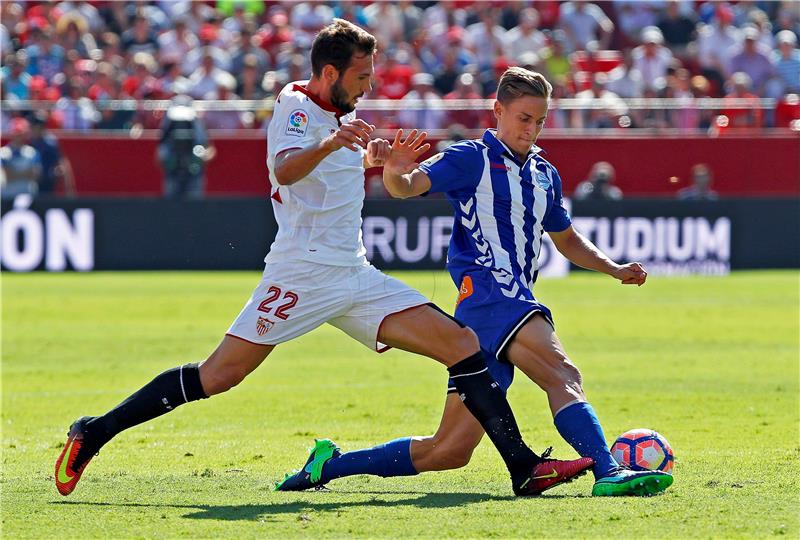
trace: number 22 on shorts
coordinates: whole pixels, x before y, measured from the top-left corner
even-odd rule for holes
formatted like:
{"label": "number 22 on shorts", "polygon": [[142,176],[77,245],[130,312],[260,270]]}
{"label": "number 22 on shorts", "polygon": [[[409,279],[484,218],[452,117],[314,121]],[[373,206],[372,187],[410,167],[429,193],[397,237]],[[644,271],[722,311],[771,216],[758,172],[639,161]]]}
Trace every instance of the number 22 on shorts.
{"label": "number 22 on shorts", "polygon": [[[286,312],[296,305],[299,297],[293,291],[287,291],[282,294],[282,290],[278,287],[273,285],[269,287],[266,298],[260,304],[256,310],[267,314],[272,313],[276,317],[283,320],[289,319],[290,314]],[[272,304],[282,296],[285,302],[278,306],[273,313],[273,307],[269,304]]]}

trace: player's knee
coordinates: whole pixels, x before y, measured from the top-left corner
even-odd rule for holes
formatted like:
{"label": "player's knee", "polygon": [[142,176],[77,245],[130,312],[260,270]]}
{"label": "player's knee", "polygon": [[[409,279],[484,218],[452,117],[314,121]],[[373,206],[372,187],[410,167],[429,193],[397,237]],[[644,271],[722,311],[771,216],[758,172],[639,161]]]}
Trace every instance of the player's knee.
{"label": "player's knee", "polygon": [[450,445],[441,445],[436,448],[436,452],[432,456],[433,463],[436,470],[450,470],[463,468],[470,462],[472,454],[472,449]]}
{"label": "player's knee", "polygon": [[467,454],[462,454],[452,455],[444,457],[441,463],[441,470],[452,470],[462,468],[466,466],[470,461],[471,457],[471,453]]}
{"label": "player's knee", "polygon": [[247,373],[244,369],[231,365],[223,367],[215,367],[203,370],[201,365],[201,382],[205,393],[209,396],[225,392],[237,385],[246,377]]}
{"label": "player's knee", "polygon": [[582,376],[580,371],[566,356],[561,363],[560,368],[562,375],[562,379],[566,385],[581,387],[582,383]]}
{"label": "player's knee", "polygon": [[460,361],[474,354],[480,350],[479,339],[473,330],[467,327],[459,327],[454,331],[454,339],[448,348],[454,361]]}
{"label": "player's knee", "polygon": [[564,386],[567,391],[578,399],[585,398],[584,392],[582,386],[582,376],[578,368],[574,364],[567,360],[564,366],[565,373],[564,380]]}
{"label": "player's knee", "polygon": [[560,358],[555,367],[553,377],[550,386],[545,389],[550,393],[554,392],[560,395],[565,393],[571,396],[575,399],[585,399],[585,395],[582,388],[582,377],[578,368],[569,359],[565,357]]}
{"label": "player's knee", "polygon": [[582,376],[578,368],[563,354],[558,352],[551,354],[547,361],[549,368],[545,377],[539,383],[547,389],[556,389],[569,388],[581,391]]}
{"label": "player's knee", "polygon": [[419,472],[430,471],[439,471],[457,469],[465,466],[469,463],[474,449],[479,439],[471,443],[469,438],[446,436],[437,435],[420,440],[415,452],[412,452],[415,466]]}

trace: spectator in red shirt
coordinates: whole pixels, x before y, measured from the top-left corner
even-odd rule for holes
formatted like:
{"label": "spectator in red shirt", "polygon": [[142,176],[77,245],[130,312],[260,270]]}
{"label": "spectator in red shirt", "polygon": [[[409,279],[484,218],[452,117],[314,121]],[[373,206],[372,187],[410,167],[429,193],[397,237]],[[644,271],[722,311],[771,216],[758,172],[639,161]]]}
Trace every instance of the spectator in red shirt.
{"label": "spectator in red shirt", "polygon": [[150,88],[155,85],[155,79],[153,75],[156,68],[156,63],[152,55],[143,52],[137,53],[133,56],[134,72],[124,80],[122,89],[124,93],[137,99],[141,99],[143,91]]}
{"label": "spectator in red shirt", "polygon": [[292,43],[294,40],[294,31],[288,26],[288,18],[285,12],[282,8],[276,7],[272,9],[268,24],[263,25],[256,35],[257,44],[270,56],[273,66],[277,61],[278,54],[282,45],[286,43]]}
{"label": "spectator in red shirt", "polygon": [[775,111],[775,127],[794,127],[795,132],[800,130],[800,96],[797,94],[789,94],[779,101]]}
{"label": "spectator in red shirt", "polygon": [[725,101],[734,100],[746,100],[751,103],[745,108],[735,108],[725,107],[722,111],[722,115],[728,118],[727,125],[721,124],[721,126],[729,128],[743,128],[760,127],[762,124],[762,112],[758,105],[759,97],[751,92],[752,82],[750,76],[743,72],[737,72],[732,75],[730,80],[733,90],[724,97]]}
{"label": "spectator in red shirt", "polygon": [[378,82],[378,90],[380,98],[393,99],[400,99],[408,93],[411,89],[411,79],[414,73],[413,69],[407,64],[400,61],[406,59],[408,55],[405,51],[398,51],[394,49],[386,50],[385,61],[376,71],[375,77]]}
{"label": "spectator in red shirt", "polygon": [[31,78],[29,87],[30,99],[34,101],[48,101],[53,102],[59,99],[61,94],[58,88],[48,86],[47,82],[43,76],[35,76]]}

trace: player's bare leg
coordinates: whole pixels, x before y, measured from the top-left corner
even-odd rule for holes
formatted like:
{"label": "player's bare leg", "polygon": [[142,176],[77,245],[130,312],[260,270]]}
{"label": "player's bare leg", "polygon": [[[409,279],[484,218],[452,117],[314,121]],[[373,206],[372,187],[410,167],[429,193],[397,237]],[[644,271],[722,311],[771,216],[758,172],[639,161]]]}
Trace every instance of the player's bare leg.
{"label": "player's bare leg", "polygon": [[439,427],[434,436],[397,439],[375,447],[342,454],[339,448],[330,439],[317,439],[306,462],[299,470],[289,473],[276,487],[276,491],[298,491],[320,487],[334,479],[355,474],[372,474],[385,477],[414,475],[423,472],[456,469],[467,465],[474,450],[485,433],[480,424],[462,403],[456,394],[452,393],[447,396],[443,415]]}
{"label": "player's bare leg", "polygon": [[[432,437],[416,438],[411,442],[411,457],[418,472],[450,470],[466,466],[484,433],[483,429],[469,412],[455,393],[449,393],[446,401],[444,413],[436,433]],[[543,455],[543,462],[538,464],[532,477],[533,491],[539,493],[563,483],[569,482],[583,475],[592,466],[592,460],[584,458],[577,460],[554,460],[548,458],[549,448]]]}
{"label": "player's bare leg", "polygon": [[449,393],[446,398],[444,410],[440,423],[435,434],[428,437],[415,437],[411,442],[410,448],[411,458],[417,472],[441,471],[461,468],[468,464],[475,449],[485,433],[480,424],[464,405],[456,393]]}
{"label": "player's bare leg", "polygon": [[58,491],[63,495],[67,495],[73,491],[85,468],[99,449],[119,432],[162,415],[185,403],[208,397],[226,391],[236,385],[261,364],[275,347],[270,345],[259,345],[226,335],[215,351],[201,364],[188,364],[165,371],[106,414],[98,417],[83,417],[72,424],[68,433],[68,438],[64,448],[56,462],[55,481]]}
{"label": "player's bare leg", "polygon": [[546,392],[550,408],[553,416],[566,405],[576,402],[585,402],[586,398],[582,387],[582,376],[578,369],[569,359],[552,326],[542,315],[537,314],[532,317],[519,331],[507,347],[505,352],[509,361],[517,367]]}
{"label": "player's bare leg", "polygon": [[510,473],[514,490],[518,494],[539,494],[531,491],[533,471],[542,460],[524,442],[518,428],[516,420],[503,392],[489,372],[476,335],[472,330],[459,324],[453,319],[429,305],[425,305],[388,316],[384,320],[378,333],[378,340],[390,346],[430,357],[445,364],[461,400],[465,406],[481,425],[502,457]]}
{"label": "player's bare leg", "polygon": [[556,427],[563,437],[580,455],[591,458],[595,461],[594,472],[596,481],[593,490],[593,495],[649,495],[665,490],[672,482],[672,475],[658,471],[636,472],[622,469],[612,456],[608,448],[602,428],[593,409],[586,399],[582,386],[582,378],[579,370],[569,359],[552,326],[542,314],[536,314],[522,327],[506,349],[507,359],[517,367],[546,392]]}
{"label": "player's bare leg", "polygon": [[[318,486],[332,479],[353,474],[375,474],[381,476],[399,476],[419,473],[413,455],[422,460],[424,470],[440,470],[465,465],[479,440],[481,430],[486,432],[503,458],[510,473],[515,493],[522,495],[536,495],[556,483],[544,486],[538,480],[542,466],[549,466],[555,461],[537,456],[524,443],[504,393],[488,372],[476,335],[438,310],[426,305],[387,316],[380,328],[378,341],[396,348],[428,356],[446,365],[458,393],[448,401],[442,424],[434,437],[426,442],[413,442],[409,439],[399,439],[371,449],[343,454],[328,440],[318,441],[303,469],[287,477],[277,486],[278,490],[300,490]],[[592,459],[584,458],[570,462],[560,462],[565,470],[564,475],[557,474],[560,481],[576,476],[593,465]],[[448,449],[453,451],[453,460],[442,451]],[[555,478],[548,469],[547,479]]]}
{"label": "player's bare leg", "polygon": [[226,391],[238,384],[261,364],[276,346],[272,345],[262,345],[248,342],[230,335],[226,335],[218,347],[199,367],[200,378],[203,389],[207,396],[215,395]]}
{"label": "player's bare leg", "polygon": [[378,335],[378,341],[392,347],[429,357],[443,364],[449,368],[466,358],[476,354],[480,349],[477,337],[471,329],[460,325],[442,313],[427,305],[424,305],[387,316],[381,325]]}

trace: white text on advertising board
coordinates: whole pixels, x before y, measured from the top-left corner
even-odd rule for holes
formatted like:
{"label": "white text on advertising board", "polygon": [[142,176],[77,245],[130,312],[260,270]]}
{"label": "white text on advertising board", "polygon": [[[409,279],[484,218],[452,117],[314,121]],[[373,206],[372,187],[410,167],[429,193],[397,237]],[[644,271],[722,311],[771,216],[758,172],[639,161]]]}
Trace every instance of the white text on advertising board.
{"label": "white text on advertising board", "polygon": [[33,200],[27,194],[15,197],[13,209],[7,212],[0,221],[0,238],[2,242],[0,249],[0,260],[3,269],[18,272],[32,271],[40,267],[44,261],[44,269],[51,271],[63,271],[70,268],[81,271],[88,271],[94,269],[94,212],[89,209],[77,209],[72,212],[72,218],[65,209],[53,208],[46,210],[43,217],[28,208]]}

